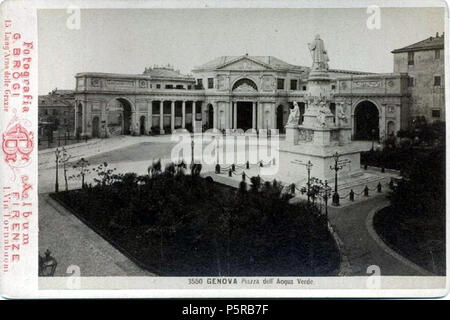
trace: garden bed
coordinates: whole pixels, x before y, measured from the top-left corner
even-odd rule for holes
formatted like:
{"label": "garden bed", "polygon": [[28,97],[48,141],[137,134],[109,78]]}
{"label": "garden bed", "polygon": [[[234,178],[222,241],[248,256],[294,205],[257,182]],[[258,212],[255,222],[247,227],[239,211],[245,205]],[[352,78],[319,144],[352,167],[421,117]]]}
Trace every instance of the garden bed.
{"label": "garden bed", "polygon": [[152,178],[127,174],[105,182],[100,182],[95,186],[50,195],[138,265],[158,275],[179,276],[336,276],[339,269],[339,252],[332,236],[328,231],[326,220],[315,207],[304,203],[290,204],[288,197],[282,195],[279,184],[269,184],[237,190],[227,186],[213,182],[211,178],[172,173],[160,173]]}
{"label": "garden bed", "polygon": [[389,247],[411,261],[434,274],[445,275],[445,238],[440,238],[441,232],[433,232],[433,230],[437,230],[442,228],[442,221],[426,221],[421,218],[416,218],[410,215],[402,213],[396,210],[391,206],[389,206],[382,209],[375,214],[373,222],[377,233]]}

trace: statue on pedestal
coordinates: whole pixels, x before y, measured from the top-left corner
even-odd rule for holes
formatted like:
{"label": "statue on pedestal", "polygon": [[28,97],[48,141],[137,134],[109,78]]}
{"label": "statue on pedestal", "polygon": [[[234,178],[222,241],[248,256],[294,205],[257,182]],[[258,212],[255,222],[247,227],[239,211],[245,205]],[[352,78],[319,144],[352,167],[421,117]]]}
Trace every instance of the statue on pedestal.
{"label": "statue on pedestal", "polygon": [[326,125],[326,117],[330,112],[328,108],[326,106],[326,102],[322,100],[322,101],[319,102],[318,106],[319,106],[317,110],[318,110],[317,115],[316,117],[317,121],[321,127],[325,127]]}
{"label": "statue on pedestal", "polygon": [[328,63],[329,59],[328,57],[326,49],[325,51],[324,43],[322,39],[320,39],[320,35],[316,35],[314,40],[312,43],[308,43],[309,50],[310,50],[313,62],[312,69],[313,70],[328,70]]}
{"label": "statue on pedestal", "polygon": [[298,105],[295,101],[294,104],[294,108],[290,110],[290,112],[286,125],[297,125],[299,124],[300,114],[300,110]]}
{"label": "statue on pedestal", "polygon": [[337,113],[337,117],[339,121],[339,125],[347,125],[348,118],[347,117],[346,112],[346,108],[343,101],[338,103]]}

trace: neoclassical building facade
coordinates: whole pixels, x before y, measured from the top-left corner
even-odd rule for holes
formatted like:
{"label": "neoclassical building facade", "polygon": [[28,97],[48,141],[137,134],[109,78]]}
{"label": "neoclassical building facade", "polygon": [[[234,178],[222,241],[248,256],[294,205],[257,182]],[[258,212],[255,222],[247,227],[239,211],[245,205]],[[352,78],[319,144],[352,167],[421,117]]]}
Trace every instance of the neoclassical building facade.
{"label": "neoclassical building facade", "polygon": [[[250,56],[246,54],[241,56],[222,56],[193,69],[193,75],[184,75],[170,66],[148,68],[140,75],[97,73],[88,72],[76,74],[75,105],[75,133],[92,137],[106,137],[122,134],[147,135],[154,133],[168,133],[178,128],[185,128],[190,131],[199,132],[212,128],[230,132],[236,129],[279,129],[282,133],[289,114],[289,110],[295,101],[299,104],[301,114],[305,113],[308,92],[307,81],[310,68],[290,64],[271,56]],[[374,137],[381,139],[409,126],[410,95],[407,73],[378,74],[329,69],[329,73],[332,78],[331,89],[335,102],[344,102],[346,115],[351,119],[352,135],[354,139],[368,140]],[[335,104],[331,103],[330,108],[335,115]]]}

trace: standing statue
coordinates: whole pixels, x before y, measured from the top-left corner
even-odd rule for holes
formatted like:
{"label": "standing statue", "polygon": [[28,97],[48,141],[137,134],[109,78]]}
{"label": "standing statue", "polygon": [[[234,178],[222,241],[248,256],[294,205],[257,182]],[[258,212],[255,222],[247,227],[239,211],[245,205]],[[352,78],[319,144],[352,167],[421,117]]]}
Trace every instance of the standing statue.
{"label": "standing statue", "polygon": [[315,70],[328,70],[328,63],[329,59],[326,51],[324,46],[324,42],[321,38],[320,40],[320,35],[316,35],[314,40],[312,43],[308,43],[309,50],[310,50],[313,62],[312,69]]}
{"label": "standing statue", "polygon": [[322,100],[318,104],[319,106],[317,110],[317,115],[316,117],[317,121],[321,127],[325,127],[326,125],[326,117],[330,112],[326,105],[326,102]]}
{"label": "standing statue", "polygon": [[286,125],[291,125],[293,124],[297,125],[299,124],[300,114],[300,110],[298,105],[294,100],[294,108],[290,110],[290,112]]}
{"label": "standing statue", "polygon": [[337,113],[337,117],[339,120],[339,124],[347,125],[347,119],[346,110],[345,106],[343,102],[339,102],[338,105]]}

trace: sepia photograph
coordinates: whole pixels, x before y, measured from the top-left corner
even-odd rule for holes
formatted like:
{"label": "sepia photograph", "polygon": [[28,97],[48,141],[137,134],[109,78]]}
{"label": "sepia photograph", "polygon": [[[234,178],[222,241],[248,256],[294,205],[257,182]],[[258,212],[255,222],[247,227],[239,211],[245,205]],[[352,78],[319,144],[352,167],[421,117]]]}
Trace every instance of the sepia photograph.
{"label": "sepia photograph", "polygon": [[[3,159],[4,181],[13,181],[34,194],[36,239],[32,263],[39,279],[39,290],[78,289],[260,289],[270,295],[270,289],[441,289],[447,292],[446,199],[446,114],[447,7],[444,2],[430,2],[430,6],[394,6],[367,4],[347,6],[303,6],[294,1],[281,6],[260,6],[254,2],[240,6],[221,6],[207,1],[190,6],[178,4],[139,7],[139,3],[125,7],[106,1],[91,5],[42,6],[34,9],[33,27],[35,32],[32,68],[37,81],[32,100],[35,115],[31,123],[16,117],[27,108],[2,107]],[[5,59],[4,69],[11,69],[10,89],[4,91],[14,102],[17,78],[14,70],[21,61],[21,72],[27,73],[27,50],[24,37],[7,28],[15,28],[13,19],[10,27],[3,22],[3,38],[12,57]],[[14,241],[22,242],[14,231],[14,217],[14,199],[7,198],[12,209],[4,218],[4,272],[15,268]],[[31,185],[22,172],[30,162],[37,183]],[[15,45],[23,40],[20,60],[15,60]]]}

